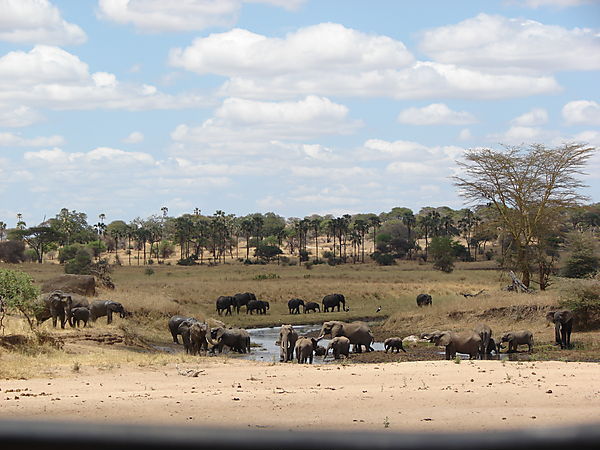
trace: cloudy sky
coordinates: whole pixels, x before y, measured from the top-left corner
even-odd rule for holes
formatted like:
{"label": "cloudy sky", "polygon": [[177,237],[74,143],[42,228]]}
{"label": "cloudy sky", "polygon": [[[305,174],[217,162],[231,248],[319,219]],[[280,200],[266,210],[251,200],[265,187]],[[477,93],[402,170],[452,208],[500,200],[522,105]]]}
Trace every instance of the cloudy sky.
{"label": "cloudy sky", "polygon": [[[551,146],[574,140],[600,146],[600,0],[424,0],[420,1],[298,0],[0,0],[0,219],[13,226],[18,212],[30,226],[56,214],[61,207],[87,212],[93,218],[104,212],[108,221],[157,214],[164,205],[173,216],[199,208],[208,215],[218,209],[237,214],[273,211],[288,217],[314,213],[381,212],[396,206],[464,206],[448,178],[465,148],[540,143]],[[600,157],[594,157],[586,180],[592,200],[600,202]]]}

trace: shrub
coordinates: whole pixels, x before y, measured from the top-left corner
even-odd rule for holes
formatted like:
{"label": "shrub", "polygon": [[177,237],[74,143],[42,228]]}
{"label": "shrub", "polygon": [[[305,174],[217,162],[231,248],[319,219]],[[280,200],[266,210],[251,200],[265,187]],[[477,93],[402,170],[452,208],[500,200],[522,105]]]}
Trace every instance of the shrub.
{"label": "shrub", "polygon": [[171,257],[175,252],[175,247],[168,241],[164,241],[164,240],[159,243],[159,254],[162,259],[166,259]]}
{"label": "shrub", "polygon": [[309,260],[309,255],[310,253],[306,250],[301,250],[299,253],[299,258],[301,262],[304,262]]}
{"label": "shrub", "polygon": [[105,242],[100,240],[96,240],[96,241],[89,242],[89,243],[85,245],[90,249],[94,257],[99,257],[101,253],[105,252],[107,249]]}
{"label": "shrub", "polygon": [[395,260],[393,255],[388,253],[374,252],[376,253],[371,254],[371,257],[378,265],[387,266],[395,264]]}
{"label": "shrub", "polygon": [[433,267],[446,273],[450,273],[453,271],[455,258],[454,241],[448,237],[436,237],[432,238],[429,250],[434,263]]}
{"label": "shrub", "polygon": [[186,266],[190,266],[197,265],[196,259],[192,257],[188,257],[188,258],[179,259],[177,262],[177,265]]}
{"label": "shrub", "polygon": [[83,275],[90,274],[90,271],[92,263],[92,259],[89,248],[82,247],[78,249],[75,257],[66,262],[65,267],[65,273],[70,274],[78,274]]}
{"label": "shrub", "polygon": [[9,240],[7,241],[0,242],[0,260],[6,263],[15,264],[23,262],[25,259],[25,244],[21,241]]}
{"label": "shrub", "polygon": [[148,268],[145,269],[144,274],[148,276],[150,276],[154,274],[156,272],[153,269],[148,267]]}
{"label": "shrub", "polygon": [[278,246],[274,245],[267,244],[261,243],[256,247],[254,255],[259,258],[268,261],[283,253],[283,252]]}
{"label": "shrub", "polygon": [[579,330],[600,328],[600,285],[596,283],[582,284],[569,290],[569,294],[559,302],[560,307],[573,311],[576,324]]}
{"label": "shrub", "polygon": [[6,307],[14,309],[23,314],[28,322],[31,329],[35,328],[34,316],[39,307],[36,301],[39,294],[39,289],[34,285],[31,277],[24,272],[18,271],[0,269],[0,297],[3,301]]}
{"label": "shrub", "polygon": [[59,249],[59,262],[62,264],[66,263],[67,261],[75,258],[78,250],[84,247],[80,244],[70,244],[72,245],[67,245]]}
{"label": "shrub", "polygon": [[600,258],[592,255],[578,254],[573,254],[567,261],[563,270],[563,276],[570,278],[583,278],[594,277],[600,269]]}
{"label": "shrub", "polygon": [[38,261],[38,257],[36,251],[30,248],[29,248],[25,250],[24,255],[24,261],[27,262],[36,262]]}

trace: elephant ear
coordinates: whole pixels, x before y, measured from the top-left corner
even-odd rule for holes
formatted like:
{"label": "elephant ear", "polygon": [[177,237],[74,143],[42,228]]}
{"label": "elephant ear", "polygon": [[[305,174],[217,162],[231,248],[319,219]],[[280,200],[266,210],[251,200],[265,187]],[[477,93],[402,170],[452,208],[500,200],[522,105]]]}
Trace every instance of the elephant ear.
{"label": "elephant ear", "polygon": [[437,340],[437,345],[440,346],[447,346],[452,343],[451,335],[447,333],[443,333]]}
{"label": "elephant ear", "polygon": [[554,322],[555,311],[548,311],[546,315],[546,320],[549,322]]}
{"label": "elephant ear", "polygon": [[331,329],[331,334],[332,338],[340,336],[343,336],[342,329],[343,331],[343,325],[338,323],[337,323],[333,325]]}

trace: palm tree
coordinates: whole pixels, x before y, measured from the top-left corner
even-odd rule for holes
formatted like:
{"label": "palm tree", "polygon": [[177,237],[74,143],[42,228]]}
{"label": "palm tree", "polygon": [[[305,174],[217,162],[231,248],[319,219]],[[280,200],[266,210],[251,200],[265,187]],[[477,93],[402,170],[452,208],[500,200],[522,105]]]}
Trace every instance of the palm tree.
{"label": "palm tree", "polygon": [[246,241],[246,260],[250,259],[249,258],[250,239],[254,231],[254,223],[251,217],[245,217],[241,219],[240,225],[240,229]]}
{"label": "palm tree", "polygon": [[313,217],[310,221],[310,226],[311,226],[314,233],[315,242],[316,254],[316,260],[318,261],[319,257],[319,253],[318,240],[321,223],[321,218],[317,217]]}
{"label": "palm tree", "polygon": [[360,218],[355,220],[354,225],[354,229],[360,234],[361,252],[361,262],[364,263],[365,247],[365,236],[368,231],[369,226],[366,220]]}
{"label": "palm tree", "polygon": [[381,219],[377,216],[372,216],[368,218],[370,226],[373,228],[373,253],[375,253],[376,249],[376,237],[377,231],[379,228],[381,224]]}

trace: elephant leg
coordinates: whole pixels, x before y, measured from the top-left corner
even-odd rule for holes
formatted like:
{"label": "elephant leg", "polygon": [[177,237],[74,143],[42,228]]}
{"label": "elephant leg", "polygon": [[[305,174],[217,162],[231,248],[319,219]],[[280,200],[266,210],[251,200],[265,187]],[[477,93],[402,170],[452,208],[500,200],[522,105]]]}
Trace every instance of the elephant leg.
{"label": "elephant leg", "polygon": [[112,322],[112,312],[111,310],[107,310],[107,324],[111,324]]}
{"label": "elephant leg", "polygon": [[562,347],[562,343],[560,334],[560,330],[561,326],[559,321],[555,322],[555,338],[556,344],[561,345]]}

